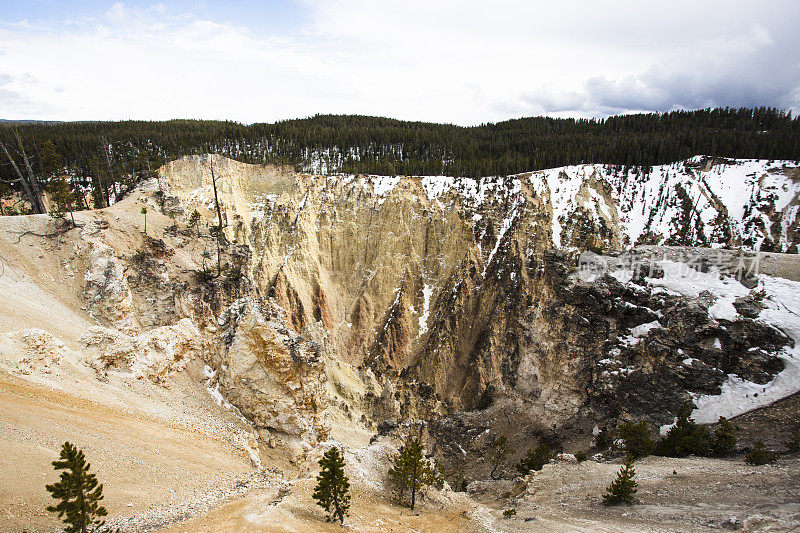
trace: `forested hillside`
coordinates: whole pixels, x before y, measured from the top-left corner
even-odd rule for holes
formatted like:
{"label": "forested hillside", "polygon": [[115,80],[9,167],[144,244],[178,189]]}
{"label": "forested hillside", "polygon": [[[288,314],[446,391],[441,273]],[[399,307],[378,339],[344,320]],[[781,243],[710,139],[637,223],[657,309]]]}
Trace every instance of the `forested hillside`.
{"label": "forested hillside", "polygon": [[[247,125],[231,122],[192,120],[58,123],[0,122],[0,141],[23,169],[23,149],[32,169],[45,188],[64,187],[62,183],[52,185],[59,174],[68,176],[68,188],[80,192],[80,197],[93,196],[95,205],[106,205],[138,179],[172,159],[189,154],[215,152],[246,162],[287,164],[305,172],[471,176],[502,175],[582,163],[596,163],[648,167],[701,154],[723,157],[800,160],[800,120],[774,108],[725,109],[617,116],[595,120],[534,117],[469,127],[360,116],[320,115],[311,118]],[[7,195],[16,184],[8,182],[18,177],[5,154],[0,153],[0,194]]]}

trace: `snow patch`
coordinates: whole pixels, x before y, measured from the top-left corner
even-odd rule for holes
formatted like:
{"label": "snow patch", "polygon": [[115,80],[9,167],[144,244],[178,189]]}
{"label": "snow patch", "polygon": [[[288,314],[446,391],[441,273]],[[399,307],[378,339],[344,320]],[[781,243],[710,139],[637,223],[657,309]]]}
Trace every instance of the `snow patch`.
{"label": "snow patch", "polygon": [[424,334],[428,331],[428,322],[430,307],[430,303],[433,292],[433,286],[426,283],[423,288],[423,306],[422,313],[419,318],[418,335],[420,336]]}

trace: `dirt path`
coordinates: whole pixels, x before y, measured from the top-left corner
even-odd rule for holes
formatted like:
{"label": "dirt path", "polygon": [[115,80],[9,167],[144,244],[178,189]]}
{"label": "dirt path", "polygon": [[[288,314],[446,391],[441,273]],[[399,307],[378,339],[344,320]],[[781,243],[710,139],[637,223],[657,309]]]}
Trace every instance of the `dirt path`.
{"label": "dirt path", "polygon": [[[259,532],[342,532],[338,523],[325,523],[323,510],[315,504],[311,497],[315,480],[307,478],[291,482],[289,493],[282,495],[275,491],[254,491],[242,498],[223,505],[207,514],[185,521],[163,530],[164,533],[185,533],[230,531],[250,533]],[[414,531],[435,533],[481,531],[469,517],[474,505],[463,497],[444,503],[427,501],[415,511],[399,506],[387,498],[366,489],[358,483],[352,483],[351,513],[345,524],[349,530],[380,533]]]}

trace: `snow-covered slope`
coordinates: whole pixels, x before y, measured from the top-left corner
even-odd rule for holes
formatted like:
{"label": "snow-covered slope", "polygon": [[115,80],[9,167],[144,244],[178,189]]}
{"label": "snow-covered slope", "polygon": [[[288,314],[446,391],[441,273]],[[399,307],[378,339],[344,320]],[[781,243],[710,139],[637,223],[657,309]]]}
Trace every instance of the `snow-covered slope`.
{"label": "snow-covered slope", "polygon": [[485,200],[487,192],[504,187],[513,195],[520,192],[522,183],[527,182],[551,214],[553,246],[565,247],[617,249],[639,244],[662,244],[696,246],[741,246],[763,251],[796,252],[800,239],[800,171],[796,162],[782,161],[714,159],[698,156],[689,160],[645,169],[598,164],[561,167],[503,178],[471,178],[425,177],[421,182],[430,200],[442,205],[442,198],[451,190],[468,205],[478,208]]}
{"label": "snow-covered slope", "polygon": [[[777,355],[784,362],[784,369],[768,383],[760,384],[749,381],[735,374],[729,374],[722,386],[721,394],[709,395],[693,394],[696,407],[692,417],[698,422],[705,424],[716,422],[720,416],[732,417],[772,403],[800,391],[800,282],[763,275],[754,290],[763,297],[763,309],[759,314],[759,319],[786,334],[795,344],[784,347]],[[662,260],[659,264],[664,274],[662,278],[647,280],[654,286],[663,288],[678,294],[695,298],[705,291],[716,300],[708,310],[715,319],[733,321],[740,317],[734,306],[735,299],[747,296],[751,291],[731,277],[722,275],[714,267],[708,273],[699,272],[683,263]]]}

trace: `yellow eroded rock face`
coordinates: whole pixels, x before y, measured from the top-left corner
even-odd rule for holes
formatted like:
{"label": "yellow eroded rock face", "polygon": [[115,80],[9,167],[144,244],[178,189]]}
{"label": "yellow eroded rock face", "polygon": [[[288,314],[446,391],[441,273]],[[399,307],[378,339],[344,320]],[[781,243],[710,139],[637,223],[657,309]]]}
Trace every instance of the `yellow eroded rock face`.
{"label": "yellow eroded rock face", "polygon": [[220,368],[218,379],[228,400],[234,405],[257,427],[280,432],[311,445],[327,440],[330,429],[325,414],[328,404],[325,388],[326,377],[321,344],[302,338],[284,327],[283,312],[272,304],[258,299],[235,301],[220,317],[219,342],[221,348],[214,357],[215,367]]}
{"label": "yellow eroded rock face", "polygon": [[[298,334],[319,323],[330,343],[331,358],[353,370],[343,370],[332,382],[351,380],[349,373],[358,374],[364,394],[339,394],[357,418],[363,412],[383,417],[468,407],[486,384],[500,380],[502,354],[508,350],[499,327],[497,291],[487,290],[479,297],[475,291],[490,276],[497,276],[498,263],[514,258],[521,272],[528,257],[552,247],[551,213],[547,210],[549,191],[538,192],[527,176],[458,181],[447,178],[352,176],[327,177],[302,175],[278,167],[247,165],[214,155],[214,174],[226,238],[252,249],[251,273],[259,294],[270,297],[286,311],[286,326]],[[160,169],[161,183],[182,200],[187,216],[197,209],[203,225],[217,225],[210,156],[193,156],[173,162]],[[253,329],[241,346],[261,345],[271,354],[275,345],[268,333]],[[395,380],[401,374],[406,375],[401,384]],[[610,241],[619,242],[618,236],[610,234]]]}
{"label": "yellow eroded rock face", "polygon": [[[579,165],[512,176],[475,179],[442,177],[318,176],[299,174],[285,168],[244,164],[217,156],[207,156],[184,157],[160,169],[161,186],[184,206],[185,223],[196,209],[202,229],[222,223],[227,242],[245,249],[247,280],[253,286],[240,294],[244,299],[262,299],[258,313],[247,310],[227,352],[228,366],[242,379],[222,382],[232,402],[269,427],[312,441],[326,436],[323,411],[327,401],[339,416],[365,426],[389,418],[424,417],[479,407],[492,395],[527,415],[556,424],[572,419],[591,403],[598,362],[606,357],[606,340],[626,337],[630,329],[656,320],[642,310],[659,303],[607,281],[593,287],[576,279],[574,270],[578,251],[615,251],[636,242],[663,244],[692,242],[730,246],[769,237],[725,220],[724,190],[717,187],[730,172],[760,171],[763,180],[787,183],[773,207],[786,213],[800,188],[765,162],[739,161],[733,169],[698,169],[689,164],[655,167],[648,175],[603,165]],[[287,347],[297,335],[322,345],[321,356],[290,364]],[[773,244],[789,245],[791,234],[772,234]],[[281,308],[280,319],[267,318],[264,309]],[[686,390],[677,373],[668,377],[677,389]],[[782,258],[773,260],[773,271],[786,267]],[[654,373],[654,367],[642,364],[643,371]]]}

